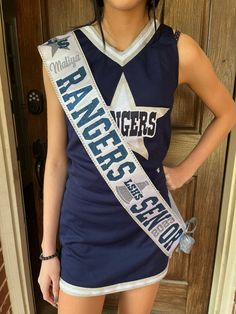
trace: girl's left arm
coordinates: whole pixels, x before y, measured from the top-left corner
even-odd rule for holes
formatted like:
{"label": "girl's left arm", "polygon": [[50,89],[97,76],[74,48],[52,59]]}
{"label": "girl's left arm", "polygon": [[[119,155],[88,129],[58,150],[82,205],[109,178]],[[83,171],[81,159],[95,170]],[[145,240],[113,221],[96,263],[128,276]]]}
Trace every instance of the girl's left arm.
{"label": "girl's left arm", "polygon": [[[164,166],[164,169],[169,189],[174,189],[181,186],[192,177],[192,176],[207,158],[218,146],[225,138],[231,130],[236,125],[236,105],[229,92],[217,76],[210,61],[205,53],[194,39],[190,36],[182,32],[178,40],[179,62],[179,84],[187,84],[202,100],[212,112],[215,116],[209,124],[202,135],[198,143],[186,158],[175,168],[169,168]],[[176,168],[177,172],[173,171]]]}

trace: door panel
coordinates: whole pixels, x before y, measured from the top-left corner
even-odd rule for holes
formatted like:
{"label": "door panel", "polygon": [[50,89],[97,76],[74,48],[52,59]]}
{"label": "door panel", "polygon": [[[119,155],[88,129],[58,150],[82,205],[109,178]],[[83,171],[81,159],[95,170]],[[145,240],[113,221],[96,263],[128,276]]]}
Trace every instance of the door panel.
{"label": "door panel", "polygon": [[26,116],[28,127],[28,140],[31,163],[31,173],[34,189],[34,194],[38,226],[39,233],[38,242],[41,247],[42,232],[42,228],[41,224],[42,220],[42,201],[35,168],[37,161],[34,155],[33,144],[39,139],[46,140],[46,108],[44,102],[44,110],[39,114],[31,114],[28,105],[28,93],[35,89],[43,92],[42,71],[41,61],[36,48],[39,43],[43,40],[43,35],[41,19],[41,5],[39,0],[35,0],[32,6],[32,1],[28,0],[24,0],[22,1],[16,1],[17,26],[21,65],[21,76],[23,85],[25,114]]}
{"label": "door panel", "polygon": [[[221,192],[223,183],[227,138],[198,170],[189,182],[179,189],[171,192],[184,218],[188,219],[194,215],[198,218],[198,226],[195,235],[196,243],[190,255],[175,252],[171,260],[169,271],[162,283],[153,308],[153,313],[196,314],[203,314],[207,313],[214,261],[221,197]],[[219,76],[232,94],[234,81],[235,59],[232,41],[233,30],[235,26],[224,22],[234,20],[229,18],[232,14],[230,8],[233,4],[233,0],[227,0],[223,3],[219,0],[208,1],[204,0],[197,1],[179,0],[173,1],[167,0],[161,2],[157,12],[157,18],[173,27],[192,36],[208,55]],[[74,27],[92,19],[93,15],[90,1],[38,0],[34,1],[34,6],[30,0],[17,0],[18,10],[18,27],[21,50],[23,83],[25,92],[33,88],[43,90],[42,85],[41,61],[36,49],[37,45],[56,35],[62,34]],[[195,147],[207,127],[214,117],[199,97],[186,85],[179,85],[176,91],[172,116],[172,136],[169,151],[163,163],[169,166],[174,166],[183,160]],[[30,126],[30,132],[31,144],[38,138],[46,139],[46,113],[44,112],[39,116],[28,115],[28,122]],[[109,309],[116,308],[119,294],[108,294],[105,303],[105,308]],[[38,225],[42,227],[42,203],[38,200]],[[42,229],[39,235],[39,241],[41,241]],[[36,196],[38,192],[36,187]]]}
{"label": "door panel", "polygon": [[52,37],[55,35],[62,34],[79,25],[85,23],[93,18],[93,13],[92,8],[91,1],[61,1],[49,0],[44,3],[48,3],[45,6],[48,16],[47,23],[48,27],[48,31],[47,36]]}

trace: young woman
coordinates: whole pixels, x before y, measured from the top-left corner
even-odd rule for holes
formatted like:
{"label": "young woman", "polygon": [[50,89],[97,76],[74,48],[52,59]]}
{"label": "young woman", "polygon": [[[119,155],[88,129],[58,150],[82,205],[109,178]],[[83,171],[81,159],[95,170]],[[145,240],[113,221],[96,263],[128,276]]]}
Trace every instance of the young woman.
{"label": "young woman", "polygon": [[[95,20],[89,24],[82,26],[74,31],[88,62],[97,85],[116,123],[147,174],[169,204],[168,191],[179,188],[189,180],[204,161],[217,147],[227,135],[236,123],[236,106],[228,91],[216,75],[209,60],[196,41],[188,35],[177,31],[157,20],[154,14],[158,1],[142,0],[94,0]],[[59,314],[95,314],[102,313],[105,295],[109,293],[121,292],[119,299],[119,314],[149,314],[159,287],[159,282],[167,273],[169,259],[124,210],[90,159],[63,111],[47,72],[44,66],[43,73],[47,99],[48,125],[48,149],[44,181],[44,229],[42,245],[43,256],[53,256],[43,261],[38,280],[44,299],[56,307]],[[171,131],[170,118],[173,101],[174,92],[178,84],[188,84],[199,96],[214,114],[215,118],[209,125],[195,149],[178,165],[172,168],[163,166],[162,162],[168,149]],[[54,255],[56,248],[56,238],[58,226],[61,246],[60,259]],[[51,52],[56,55],[56,49]]]}

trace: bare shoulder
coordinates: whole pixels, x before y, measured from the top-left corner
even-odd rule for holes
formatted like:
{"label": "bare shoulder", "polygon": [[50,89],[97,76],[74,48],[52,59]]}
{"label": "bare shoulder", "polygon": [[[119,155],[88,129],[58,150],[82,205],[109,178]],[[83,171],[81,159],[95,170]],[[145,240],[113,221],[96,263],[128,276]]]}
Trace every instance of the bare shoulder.
{"label": "bare shoulder", "polygon": [[202,49],[197,41],[191,36],[185,33],[181,32],[177,44],[179,56],[179,84],[186,83],[202,100],[208,108],[212,111],[215,116],[219,117],[229,113],[234,117],[236,112],[235,104],[231,95],[226,87],[217,75],[213,65],[203,49]]}
{"label": "bare shoulder", "polygon": [[193,37],[188,34],[181,32],[180,35],[178,42],[179,55],[181,64],[183,65],[187,65],[192,63],[196,61],[204,55],[205,53],[202,49],[199,44]]}
{"label": "bare shoulder", "polygon": [[186,84],[191,84],[191,79],[194,77],[190,74],[193,70],[198,68],[199,70],[203,69],[206,71],[213,71],[212,65],[209,59],[204,51],[199,44],[193,37],[186,33],[181,32],[179,37],[177,47],[178,45],[179,63],[179,84],[188,83]]}

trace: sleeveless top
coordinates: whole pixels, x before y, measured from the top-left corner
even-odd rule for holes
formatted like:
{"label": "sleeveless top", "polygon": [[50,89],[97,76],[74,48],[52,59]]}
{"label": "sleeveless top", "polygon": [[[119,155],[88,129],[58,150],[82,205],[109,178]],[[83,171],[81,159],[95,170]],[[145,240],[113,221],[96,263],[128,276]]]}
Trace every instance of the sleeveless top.
{"label": "sleeveless top", "polygon": [[[154,30],[154,20],[150,21],[125,51],[118,51],[106,42],[106,50],[103,50],[103,44],[101,36],[92,25],[82,26],[74,31],[86,57],[97,85],[119,128],[142,166],[156,187],[163,192],[163,196],[170,205],[162,163],[168,150],[171,137],[171,114],[174,98],[174,93],[178,83],[178,57],[177,42],[179,31],[174,32],[171,27],[157,20],[157,31]],[[120,206],[116,198],[90,159],[69,121],[65,114],[68,136],[67,154],[68,158],[68,176],[66,184],[66,188],[78,198],[78,206],[86,206],[83,204],[102,206],[109,208]]]}

